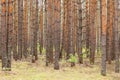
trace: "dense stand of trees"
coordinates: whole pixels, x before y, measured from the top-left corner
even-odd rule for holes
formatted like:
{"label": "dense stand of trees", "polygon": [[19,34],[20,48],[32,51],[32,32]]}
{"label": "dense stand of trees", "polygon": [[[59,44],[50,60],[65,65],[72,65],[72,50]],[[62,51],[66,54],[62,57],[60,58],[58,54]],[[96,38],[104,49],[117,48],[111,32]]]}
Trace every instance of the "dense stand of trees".
{"label": "dense stand of trees", "polygon": [[[72,60],[73,56],[77,59],[79,64],[83,64],[84,62],[84,57],[88,58],[91,65],[93,65],[97,56],[101,57],[101,74],[105,76],[106,74],[106,67],[107,63],[110,64],[115,61],[115,72],[118,73],[120,68],[119,64],[120,64],[119,60],[120,50],[119,51],[120,45],[120,37],[119,30],[120,28],[118,18],[119,20],[119,1],[117,0],[2,0],[0,1],[1,5],[0,10],[1,10],[0,17],[1,22],[0,31],[0,57],[2,61],[2,69],[6,71],[6,70],[10,71],[11,69],[11,60],[16,60],[14,61],[31,58],[31,62],[34,63],[40,58],[39,55],[45,55],[46,62],[46,66],[48,66],[52,64],[54,64],[54,69],[58,71],[60,67],[59,63],[61,59],[63,59],[67,60],[71,59],[71,67],[74,67],[76,63],[74,59]],[[44,52],[45,54],[42,53]],[[102,55],[97,55],[100,54]]]}

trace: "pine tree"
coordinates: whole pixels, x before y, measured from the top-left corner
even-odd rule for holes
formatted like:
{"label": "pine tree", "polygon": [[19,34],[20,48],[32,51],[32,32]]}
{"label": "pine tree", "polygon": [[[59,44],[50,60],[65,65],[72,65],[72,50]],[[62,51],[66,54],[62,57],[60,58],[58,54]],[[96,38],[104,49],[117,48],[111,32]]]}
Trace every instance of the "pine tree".
{"label": "pine tree", "polygon": [[101,66],[102,64],[101,73],[104,77],[106,74],[106,36],[107,22],[107,1],[103,0],[101,0],[100,4],[101,6],[101,16],[100,14],[101,18],[101,22],[102,32],[101,37],[102,43],[101,41],[102,51],[102,61]]}
{"label": "pine tree", "polygon": [[22,42],[23,34],[22,36],[23,28],[23,0],[18,0],[18,57],[20,61],[22,58],[23,53],[22,52],[22,48],[23,46],[22,44],[23,40]]}

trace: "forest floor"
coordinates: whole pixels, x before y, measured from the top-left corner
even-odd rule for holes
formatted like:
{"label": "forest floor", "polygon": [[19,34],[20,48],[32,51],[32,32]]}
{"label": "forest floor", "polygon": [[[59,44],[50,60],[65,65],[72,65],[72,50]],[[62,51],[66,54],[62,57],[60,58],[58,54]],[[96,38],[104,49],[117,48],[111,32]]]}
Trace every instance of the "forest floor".
{"label": "forest floor", "polygon": [[[64,60],[60,62],[61,66],[60,65],[60,70],[55,70],[53,69],[53,65],[51,65],[48,67],[45,66],[45,61],[44,63],[42,62],[46,60],[42,60],[42,59],[37,62],[33,64],[34,63],[29,62],[19,61],[15,62],[14,60],[12,63],[12,71],[10,72],[5,72],[1,70],[0,71],[0,80],[120,80],[120,72],[119,74],[115,73],[114,72],[114,64],[107,66],[107,75],[106,77],[102,76],[101,77],[100,70],[100,62],[96,62],[94,65],[90,65],[87,63],[89,63],[87,59],[84,63],[85,64],[80,65],[76,64],[76,66],[72,68],[71,66],[70,68],[70,63],[69,63],[65,61]],[[1,66],[1,61],[0,63],[0,68]]]}

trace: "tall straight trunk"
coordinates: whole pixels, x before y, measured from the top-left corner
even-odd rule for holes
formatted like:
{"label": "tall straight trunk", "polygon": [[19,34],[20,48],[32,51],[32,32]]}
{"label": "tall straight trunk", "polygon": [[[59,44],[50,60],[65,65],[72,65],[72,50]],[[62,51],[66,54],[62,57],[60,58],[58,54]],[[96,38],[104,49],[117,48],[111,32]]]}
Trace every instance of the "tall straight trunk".
{"label": "tall straight trunk", "polygon": [[1,20],[3,24],[2,25],[2,43],[3,41],[2,46],[3,49],[2,50],[3,55],[2,53],[2,69],[4,70],[11,71],[11,57],[12,43],[12,30],[13,26],[12,23],[13,19],[12,21],[13,16],[12,18],[12,13],[13,9],[12,11],[13,7],[12,0],[7,0],[9,1],[2,0],[1,5],[2,3],[2,20]]}
{"label": "tall straight trunk", "polygon": [[2,26],[1,24],[2,28],[1,26],[2,34],[2,68],[4,71],[7,67],[7,46],[6,44],[7,40],[6,42],[7,38],[6,34],[7,32],[6,33],[7,25],[5,24],[7,24],[6,20],[6,16],[7,6],[6,7],[7,2],[4,0],[2,0],[1,5],[2,3],[2,16],[1,14],[2,21],[1,19]]}
{"label": "tall straight trunk", "polygon": [[115,48],[114,47],[115,51],[115,72],[118,73],[119,73],[120,70],[118,69],[120,68],[119,65],[119,40],[118,36],[119,38],[118,33],[118,4],[119,4],[118,0],[116,0],[114,1],[115,11],[115,15],[114,22],[115,20],[115,25],[113,30],[114,30],[115,37],[113,38],[115,38],[115,42],[114,46]]}
{"label": "tall straight trunk", "polygon": [[[37,5],[38,7],[38,1],[33,1],[31,0],[31,6],[32,4],[31,9],[31,25],[32,23],[31,30],[31,48],[32,60],[33,64],[38,58],[37,51],[37,33],[39,25],[38,24],[38,10],[37,12],[38,8]],[[36,8],[37,8],[37,9],[36,10]]]}
{"label": "tall straight trunk", "polygon": [[78,20],[77,25],[78,23],[77,28],[77,52],[79,60],[79,63],[83,63],[83,59],[82,48],[82,7],[81,0],[77,0],[77,5],[78,3],[77,10],[77,15],[78,17],[77,22]]}
{"label": "tall straight trunk", "polygon": [[53,4],[52,6],[53,2],[52,0],[47,0],[47,8],[46,6],[47,12],[47,30],[46,34],[47,32],[46,36],[47,40],[46,39],[47,42],[46,47],[46,51],[48,59],[49,64],[50,63],[53,63],[53,40],[52,42],[53,38],[53,34],[52,36],[53,29],[52,31],[53,25],[53,12],[52,14],[53,8]]}
{"label": "tall straight trunk", "polygon": [[28,16],[28,54],[31,54],[31,49],[30,51],[31,45],[31,30],[30,32],[31,28],[31,0],[28,0],[27,5],[28,3],[28,14],[27,12]]}
{"label": "tall straight trunk", "polygon": [[[97,26],[96,29],[96,45],[97,51],[96,49],[97,53],[96,51],[97,54],[100,53],[101,49],[100,51],[100,45],[101,47],[100,42],[101,32],[100,19],[100,5],[99,5],[97,9],[96,20],[97,20],[95,25]],[[97,4],[100,4],[100,2],[101,1],[97,1]]]}
{"label": "tall straight trunk", "polygon": [[[29,26],[29,31],[31,32],[29,33],[29,43],[30,43],[30,47],[29,48],[30,48],[30,55],[32,55],[32,58],[33,58],[33,54],[35,54],[33,53],[33,48],[34,46],[33,45],[35,44],[33,42],[35,41],[33,40],[33,30],[34,30],[34,26],[33,26],[34,21],[33,21],[33,12],[35,12],[35,11],[33,11],[33,6],[34,4],[33,4],[33,0],[30,0],[29,8],[30,7],[30,26]],[[32,59],[31,59],[32,60]],[[33,61],[32,62],[33,62]],[[35,62],[35,61],[34,61]]]}
{"label": "tall straight trunk", "polygon": [[64,53],[66,53],[68,54],[65,55],[65,54],[63,55],[66,56],[66,59],[70,58],[69,57],[68,55],[69,55],[68,52],[68,20],[67,22],[68,18],[68,0],[65,0],[64,3],[64,20],[63,27],[63,31],[62,38],[63,36],[62,41],[63,49]]}
{"label": "tall straight trunk", "polygon": [[47,51],[47,46],[48,48],[47,44],[47,40],[48,42],[47,37],[47,10],[46,12],[47,1],[45,0],[43,0],[43,29],[44,29],[43,33],[44,37],[43,36],[44,40],[43,38],[44,42],[43,41],[44,45],[45,49],[46,47],[46,66],[48,66],[49,62],[49,53]]}
{"label": "tall straight trunk", "polygon": [[13,43],[14,41],[13,48],[13,57],[16,61],[18,58],[18,52],[17,47],[17,43],[18,29],[18,4],[17,0],[14,0],[14,16],[13,25],[14,25],[13,34],[14,38]]}
{"label": "tall straight trunk", "polygon": [[90,40],[89,38],[90,34],[90,28],[89,24],[90,26],[89,22],[90,24],[89,19],[89,15],[90,17],[89,12],[89,0],[86,0],[86,49],[87,51],[86,52],[88,58],[89,54],[89,49],[90,47],[89,46],[90,42],[89,44]]}
{"label": "tall straight trunk", "polygon": [[43,0],[42,4],[43,2],[43,14],[42,12],[43,16],[43,36],[44,34],[43,39],[43,44],[45,45],[43,45],[46,50],[46,46],[47,38],[46,39],[47,33],[46,34],[47,30],[46,27],[47,29],[47,17],[46,13],[47,15],[46,6],[46,0]]}
{"label": "tall straight trunk", "polygon": [[7,45],[8,53],[7,51],[8,55],[7,53],[8,61],[7,67],[10,68],[9,70],[11,70],[11,54],[12,50],[13,40],[13,1],[12,0],[8,0],[8,10],[7,17],[8,15],[7,22],[8,22],[7,29]]}
{"label": "tall straight trunk", "polygon": [[55,43],[54,48],[55,46],[55,52],[54,65],[54,69],[58,70],[59,68],[59,63],[60,49],[60,36],[61,38],[60,34],[61,30],[60,26],[61,28],[60,23],[60,8],[61,10],[60,5],[60,1],[54,0],[54,8],[55,6],[54,13],[54,18],[55,16],[54,21],[55,23],[54,28],[54,32],[55,36],[54,37]]}
{"label": "tall straight trunk", "polygon": [[106,36],[107,22],[107,1],[105,0],[101,0],[100,4],[101,6],[101,16],[100,14],[101,18],[101,22],[102,32],[101,37],[102,43],[101,41],[102,51],[102,57],[101,70],[101,75],[105,76],[106,74]]}
{"label": "tall straight trunk", "polygon": [[20,61],[22,58],[22,35],[23,29],[22,31],[23,27],[23,0],[18,0],[18,57]]}
{"label": "tall straight trunk", "polygon": [[27,58],[28,52],[27,50],[28,46],[28,0],[24,0],[24,9],[22,10],[24,10],[23,14],[24,12],[23,17],[24,15],[23,20],[24,20],[23,25],[24,23],[23,30],[23,54],[25,58]]}
{"label": "tall straight trunk", "polygon": [[[1,25],[0,28],[0,49],[2,48],[1,44],[2,46],[2,34]],[[2,49],[0,52],[0,59],[2,59]],[[0,15],[0,26],[1,24],[1,13]],[[0,8],[1,10],[1,6],[0,4]],[[0,3],[1,5],[1,0]]]}
{"label": "tall straight trunk", "polygon": [[90,5],[89,3],[90,9],[90,63],[93,64],[94,64],[95,59],[95,55],[96,45],[95,47],[96,43],[96,33],[95,29],[96,31],[95,24],[95,19],[96,11],[97,7],[96,9],[97,5],[97,0],[94,0],[90,1]]}
{"label": "tall straight trunk", "polygon": [[108,24],[107,29],[107,54],[106,52],[107,56],[107,59],[109,64],[111,64],[112,48],[112,47],[113,33],[112,35],[113,31],[112,33],[113,29],[112,31],[113,23],[113,0],[108,0],[108,5],[107,18],[107,26]]}
{"label": "tall straight trunk", "polygon": [[60,23],[61,27],[60,26],[61,31],[60,34],[61,32],[60,37],[61,37],[60,41],[61,39],[60,46],[61,44],[61,49],[59,58],[62,58],[62,53],[64,49],[63,50],[64,46],[63,48],[63,41],[64,41],[63,37],[64,39],[63,35],[65,35],[63,33],[64,29],[63,31],[64,23],[64,0],[61,0],[61,25]]}
{"label": "tall straight trunk", "polygon": [[40,15],[39,13],[40,17],[39,22],[40,23],[39,28],[39,43],[40,47],[39,45],[40,56],[42,54],[43,46],[44,48],[43,43],[44,45],[43,40],[43,36],[46,36],[44,35],[43,34],[43,28],[44,30],[43,25],[43,3],[42,5],[43,1],[44,0],[40,1],[39,5],[40,3]]}
{"label": "tall straight trunk", "polygon": [[[68,32],[68,49],[69,59],[71,54],[72,55],[74,56],[75,55],[74,52],[74,41],[73,43],[74,39],[73,41],[73,34],[74,36],[73,32],[74,26],[73,20],[74,22],[73,18],[74,12],[73,14],[74,7],[73,9],[74,4],[73,6],[73,0],[69,0],[68,3],[69,4],[68,11],[68,16],[69,14],[68,21],[68,27],[69,25]],[[71,67],[75,66],[75,63],[73,62],[71,62]]]}
{"label": "tall straight trunk", "polygon": [[34,29],[35,27],[34,34],[34,52],[35,60],[39,59],[38,58],[37,49],[37,43],[38,37],[37,39],[38,35],[37,37],[39,27],[38,18],[38,0],[36,0],[35,3],[36,7],[35,10],[35,15],[34,13],[35,18],[34,21],[35,19],[34,25],[35,25]]}

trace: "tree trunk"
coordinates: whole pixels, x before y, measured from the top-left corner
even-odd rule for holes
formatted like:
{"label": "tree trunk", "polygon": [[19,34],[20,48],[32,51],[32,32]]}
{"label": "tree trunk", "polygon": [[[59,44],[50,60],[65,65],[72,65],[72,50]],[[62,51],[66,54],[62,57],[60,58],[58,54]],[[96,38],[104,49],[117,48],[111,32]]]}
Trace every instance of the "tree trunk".
{"label": "tree trunk", "polygon": [[115,48],[114,47],[115,51],[115,72],[118,73],[119,73],[119,40],[118,36],[119,38],[118,33],[118,2],[119,4],[118,0],[116,0],[114,1],[115,11],[115,20],[114,18],[115,24],[113,31],[114,30],[115,37],[114,35],[115,39],[114,38],[115,42],[114,46]]}
{"label": "tree trunk", "polygon": [[23,43],[22,39],[22,35],[23,29],[22,31],[23,27],[23,0],[18,0],[18,57],[20,61],[22,58],[22,41]]}
{"label": "tree trunk", "polygon": [[23,16],[24,21],[23,32],[23,54],[26,59],[28,56],[28,50],[27,52],[28,44],[28,0],[24,0],[24,13],[23,11],[24,15],[23,13],[24,18]]}
{"label": "tree trunk", "polygon": [[18,4],[17,0],[14,0],[14,29],[13,32],[14,38],[13,42],[14,40],[13,49],[13,57],[15,60],[16,62],[18,59],[18,53],[17,46],[17,42],[18,38],[17,40],[18,34]]}
{"label": "tree trunk", "polygon": [[78,9],[77,7],[77,12],[78,20],[77,18],[78,22],[76,23],[78,23],[77,28],[77,52],[79,60],[79,63],[82,64],[83,63],[83,59],[82,48],[82,7],[81,0],[77,0],[78,7],[77,5]]}
{"label": "tree trunk", "polygon": [[102,64],[101,73],[104,77],[106,74],[106,36],[107,22],[107,1],[103,0],[101,0],[100,4],[101,6],[101,16],[100,14],[101,18],[101,22],[102,32],[101,38],[102,42],[101,41],[102,49],[102,61],[101,66]]}
{"label": "tree trunk", "polygon": [[60,1],[54,0],[54,9],[55,7],[54,12],[55,12],[54,15],[55,18],[54,19],[55,24],[54,27],[54,32],[55,36],[54,37],[55,43],[54,48],[55,46],[55,54],[54,65],[54,69],[58,70],[59,68],[59,63],[60,49],[60,34],[61,30],[60,26],[61,28],[60,23]]}
{"label": "tree trunk", "polygon": [[[68,16],[69,14],[68,21],[68,27],[69,25],[68,32],[68,49],[69,59],[71,54],[72,55],[74,56],[75,55],[74,52],[74,43],[73,40],[74,42],[73,37],[74,33],[73,35],[74,31],[73,33],[74,29],[74,25],[73,21],[74,23],[73,16],[74,12],[73,14],[74,7],[73,9],[74,3],[73,5],[73,0],[69,0],[68,3],[69,4],[68,11]],[[75,63],[73,62],[71,62],[71,67],[75,66]]]}
{"label": "tree trunk", "polygon": [[[3,47],[2,52],[2,69],[6,71],[11,71],[11,57],[12,43],[12,27],[13,29],[12,20],[13,22],[12,17],[12,13],[13,9],[12,11],[13,7],[12,4],[13,6],[12,0],[7,0],[9,1],[2,0],[1,5],[2,3],[2,20],[1,20],[3,24],[2,25],[2,43],[3,41],[2,45],[2,49]],[[8,2],[8,6],[7,4]]]}

